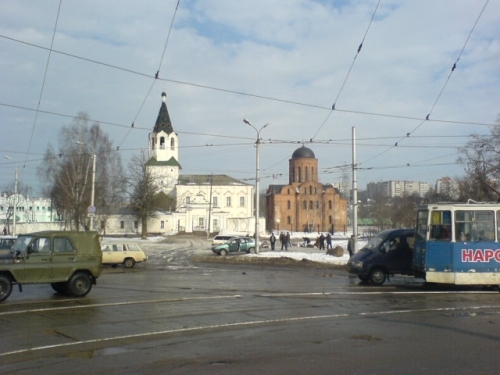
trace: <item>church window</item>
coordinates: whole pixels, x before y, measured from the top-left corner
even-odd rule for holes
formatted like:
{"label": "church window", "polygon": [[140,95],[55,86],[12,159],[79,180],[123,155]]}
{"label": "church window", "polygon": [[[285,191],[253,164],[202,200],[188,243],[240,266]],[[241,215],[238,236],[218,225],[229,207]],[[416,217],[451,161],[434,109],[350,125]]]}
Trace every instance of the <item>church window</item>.
{"label": "church window", "polygon": [[291,207],[291,202],[289,199],[287,202],[287,209],[289,209],[290,211]]}
{"label": "church window", "polygon": [[226,205],[227,207],[231,207],[231,197],[226,197]]}
{"label": "church window", "polygon": [[174,149],[175,151],[175,140],[172,136],[170,144],[172,152]]}
{"label": "church window", "polygon": [[160,224],[160,229],[164,229],[164,221],[161,221]]}
{"label": "church window", "polygon": [[218,207],[218,198],[219,197],[215,196],[213,198],[213,205],[214,207]]}
{"label": "church window", "polygon": [[120,221],[120,228],[123,229],[124,229],[124,221]]}
{"label": "church window", "polygon": [[310,192],[311,195],[313,193],[313,189],[311,185],[309,188]]}
{"label": "church window", "polygon": [[302,182],[301,179],[301,167],[298,167],[298,173],[297,171],[298,177],[298,182]]}
{"label": "church window", "polygon": [[319,209],[319,201],[316,201],[316,209]]}
{"label": "church window", "polygon": [[332,217],[333,216],[329,215],[329,224],[332,224]]}
{"label": "church window", "polygon": [[291,224],[291,218],[289,215],[287,218],[287,224]]}
{"label": "church window", "polygon": [[185,200],[186,200],[186,204],[190,204],[190,198],[188,195]]}
{"label": "church window", "polygon": [[204,218],[202,217],[200,217],[198,221],[199,226],[202,227],[204,226]]}
{"label": "church window", "polygon": [[240,207],[245,207],[245,197],[240,197]]}
{"label": "church window", "polygon": [[307,202],[305,199],[303,202],[303,208],[306,209],[307,209]]}
{"label": "church window", "polygon": [[160,137],[160,149],[165,149],[165,139],[164,137]]}
{"label": "church window", "polygon": [[332,209],[333,205],[332,204],[332,200],[330,200],[328,201],[329,209]]}
{"label": "church window", "polygon": [[313,203],[312,199],[309,203],[309,208],[312,209],[313,209]]}
{"label": "church window", "polygon": [[305,181],[309,181],[309,170],[307,166],[305,168]]}

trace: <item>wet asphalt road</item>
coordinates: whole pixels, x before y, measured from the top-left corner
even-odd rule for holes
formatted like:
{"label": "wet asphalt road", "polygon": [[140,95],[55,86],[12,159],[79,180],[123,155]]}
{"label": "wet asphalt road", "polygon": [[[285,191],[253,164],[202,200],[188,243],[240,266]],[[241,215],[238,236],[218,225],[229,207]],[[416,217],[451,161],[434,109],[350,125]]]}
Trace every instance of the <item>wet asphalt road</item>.
{"label": "wet asphalt road", "polygon": [[131,269],[107,268],[90,294],[81,300],[55,295],[49,286],[25,286],[23,294],[15,289],[10,298],[0,305],[0,374],[349,374],[500,374],[500,293],[473,288],[426,286],[421,281],[408,278],[394,278],[382,287],[372,287],[350,277],[340,268],[240,264],[236,262],[193,262],[193,256],[209,254],[204,240],[182,238],[173,243],[144,244],[151,261]]}

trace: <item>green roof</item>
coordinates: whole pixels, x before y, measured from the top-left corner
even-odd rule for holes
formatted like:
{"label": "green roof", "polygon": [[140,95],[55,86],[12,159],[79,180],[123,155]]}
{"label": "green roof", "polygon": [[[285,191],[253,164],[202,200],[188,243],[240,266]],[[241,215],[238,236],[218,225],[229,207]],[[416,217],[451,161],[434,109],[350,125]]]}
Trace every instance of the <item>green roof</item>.
{"label": "green roof", "polygon": [[187,185],[191,184],[198,185],[214,185],[218,186],[231,185],[252,185],[226,175],[214,175],[208,174],[210,175],[179,175],[179,185]]}
{"label": "green roof", "polygon": [[182,169],[182,168],[178,161],[173,157],[172,157],[167,161],[158,161],[155,157],[151,157],[146,163],[146,166],[176,166]]}

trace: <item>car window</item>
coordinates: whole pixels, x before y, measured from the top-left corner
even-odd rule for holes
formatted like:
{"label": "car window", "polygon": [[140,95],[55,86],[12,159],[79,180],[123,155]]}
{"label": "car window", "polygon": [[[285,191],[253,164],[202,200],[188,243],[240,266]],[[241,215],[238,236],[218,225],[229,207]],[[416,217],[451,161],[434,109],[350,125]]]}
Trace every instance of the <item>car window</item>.
{"label": "car window", "polygon": [[111,246],[113,247],[112,248],[113,252],[121,251],[121,245],[119,248],[119,246],[115,244]]}
{"label": "car window", "polygon": [[50,252],[50,238],[45,238],[41,237],[43,238],[38,238],[33,242],[32,247],[33,252],[38,253],[46,253]]}
{"label": "car window", "polygon": [[141,251],[141,249],[138,245],[134,243],[130,243],[129,245],[128,243],[128,249],[131,251]]}
{"label": "car window", "polygon": [[54,241],[54,252],[73,252],[74,250],[73,246],[71,242],[68,238],[55,238]]}

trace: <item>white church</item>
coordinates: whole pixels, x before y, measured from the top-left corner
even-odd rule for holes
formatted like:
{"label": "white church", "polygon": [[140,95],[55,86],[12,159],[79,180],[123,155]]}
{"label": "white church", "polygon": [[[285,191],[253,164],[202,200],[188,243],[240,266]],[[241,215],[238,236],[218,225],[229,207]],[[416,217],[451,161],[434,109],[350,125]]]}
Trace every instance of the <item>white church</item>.
{"label": "white church", "polygon": [[[163,91],[160,110],[153,130],[148,137],[149,159],[146,164],[155,176],[164,193],[175,198],[176,202],[176,210],[167,212],[157,212],[156,216],[148,221],[148,232],[158,234],[172,234],[180,232],[233,233],[248,234],[253,235],[255,228],[254,205],[254,186],[226,175],[215,175],[211,174],[201,175],[181,174],[181,165],[179,161],[179,136],[174,131],[165,100],[167,96]],[[130,216],[117,216],[107,219],[105,230],[107,234],[126,234],[139,232],[137,218]],[[261,218],[260,228],[265,228],[265,219]]]}

